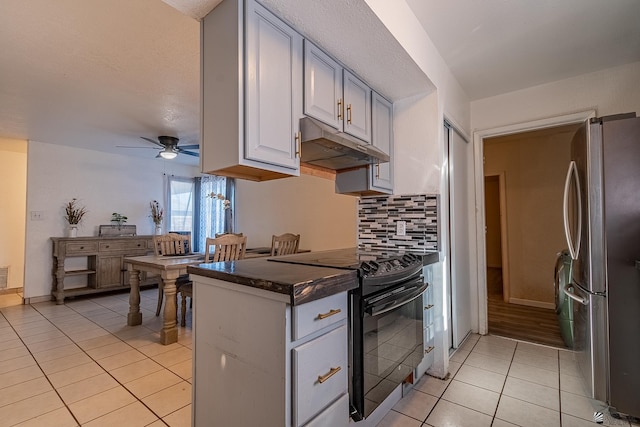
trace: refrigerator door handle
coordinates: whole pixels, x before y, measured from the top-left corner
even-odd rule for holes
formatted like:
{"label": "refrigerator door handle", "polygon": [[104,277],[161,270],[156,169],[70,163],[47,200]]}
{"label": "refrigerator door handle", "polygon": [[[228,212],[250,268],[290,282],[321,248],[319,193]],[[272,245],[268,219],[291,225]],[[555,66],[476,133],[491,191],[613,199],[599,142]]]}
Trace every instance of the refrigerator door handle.
{"label": "refrigerator door handle", "polygon": [[564,285],[562,289],[562,290],[565,294],[565,295],[583,305],[588,305],[589,303],[588,299],[584,297],[579,296],[572,292],[568,290],[566,285]]}
{"label": "refrigerator door handle", "polygon": [[[571,161],[566,175],[563,202],[563,211],[564,229],[570,255],[573,260],[577,260],[579,255],[582,230],[582,214],[581,191],[577,168],[575,161]],[[569,202],[571,182],[574,181],[576,190],[577,200],[577,235],[575,241],[571,233],[569,221]]]}

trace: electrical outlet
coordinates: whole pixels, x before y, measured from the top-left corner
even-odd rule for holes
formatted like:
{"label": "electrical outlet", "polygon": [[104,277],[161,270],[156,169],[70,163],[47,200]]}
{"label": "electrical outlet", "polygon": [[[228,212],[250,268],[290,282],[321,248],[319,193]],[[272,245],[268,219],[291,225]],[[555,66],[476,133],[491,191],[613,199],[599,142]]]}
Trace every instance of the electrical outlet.
{"label": "electrical outlet", "polygon": [[44,220],[44,212],[42,211],[30,211],[30,219],[33,221],[39,221]]}
{"label": "electrical outlet", "polygon": [[396,224],[396,235],[401,236],[405,236],[406,234],[406,221],[397,221]]}

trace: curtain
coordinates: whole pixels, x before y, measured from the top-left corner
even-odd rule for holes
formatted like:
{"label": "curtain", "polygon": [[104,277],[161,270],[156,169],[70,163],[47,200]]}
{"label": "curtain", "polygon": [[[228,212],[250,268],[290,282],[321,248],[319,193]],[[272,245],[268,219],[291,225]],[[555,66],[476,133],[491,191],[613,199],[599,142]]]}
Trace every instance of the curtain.
{"label": "curtain", "polygon": [[[194,220],[195,226],[193,239],[193,244],[197,251],[203,252],[205,243],[207,237],[214,237],[216,233],[233,232],[234,183],[233,179],[211,175],[204,175],[195,179],[196,207],[196,214]],[[213,193],[214,195],[221,194],[226,199],[230,201],[229,207],[225,210],[225,204],[223,200],[216,197],[209,197]]]}

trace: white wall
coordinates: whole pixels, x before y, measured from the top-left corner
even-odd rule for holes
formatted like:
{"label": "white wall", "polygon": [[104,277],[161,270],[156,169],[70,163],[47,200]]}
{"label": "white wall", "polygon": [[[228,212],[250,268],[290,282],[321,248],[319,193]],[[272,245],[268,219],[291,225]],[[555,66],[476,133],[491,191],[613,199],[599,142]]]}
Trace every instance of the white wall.
{"label": "white wall", "polygon": [[[395,194],[429,193],[443,194],[447,179],[443,169],[445,159],[443,125],[445,118],[466,135],[470,135],[470,102],[418,20],[404,0],[364,0],[436,87],[436,91],[394,102],[395,176]],[[434,363],[429,372],[434,375],[444,377],[448,370],[448,310],[448,298],[447,291],[449,278],[445,273],[449,260],[445,255],[443,265],[434,266],[440,273],[442,287],[434,289],[434,300],[441,304],[445,317],[438,323],[443,327],[438,330],[435,338],[437,350]],[[448,253],[447,230],[449,226],[447,198],[443,195],[439,214],[443,254]],[[473,272],[475,246],[471,244],[469,266]],[[472,275],[470,288],[477,288],[476,277]],[[469,202],[472,207],[474,194],[469,194]],[[468,159],[472,159],[472,148],[470,143]],[[470,229],[471,236],[475,234],[475,226]]]}
{"label": "white wall", "polygon": [[270,246],[273,233],[277,235],[289,232],[301,235],[300,248],[315,251],[351,247],[356,246],[357,224],[357,197],[335,194],[335,183],[331,180],[305,175],[297,177],[263,182],[256,182],[241,180],[236,181],[237,232],[243,232],[248,238],[247,243],[249,247]]}
{"label": "white wall", "polygon": [[51,291],[52,249],[50,236],[65,236],[66,224],[63,218],[65,204],[74,197],[89,210],[78,232],[78,236],[98,236],[98,225],[110,223],[111,213],[117,212],[128,216],[127,224],[136,225],[138,235],[153,234],[154,229],[149,213],[149,202],[153,200],[164,200],[164,173],[191,177],[199,175],[198,168],[153,158],[132,157],[39,142],[29,141],[27,163],[27,211],[43,211],[44,220],[38,221],[27,221],[26,234],[26,249],[24,298],[31,298],[49,295]]}
{"label": "white wall", "polygon": [[7,288],[18,288],[23,286],[24,280],[24,254],[26,193],[27,153],[27,141],[19,140],[0,138],[0,180],[3,184],[0,188],[0,236],[0,267],[9,267],[9,272]]}
{"label": "white wall", "polygon": [[472,129],[481,130],[557,116],[591,109],[595,109],[598,116],[636,111],[640,114],[640,61],[630,64],[554,82],[471,102],[471,115]]}

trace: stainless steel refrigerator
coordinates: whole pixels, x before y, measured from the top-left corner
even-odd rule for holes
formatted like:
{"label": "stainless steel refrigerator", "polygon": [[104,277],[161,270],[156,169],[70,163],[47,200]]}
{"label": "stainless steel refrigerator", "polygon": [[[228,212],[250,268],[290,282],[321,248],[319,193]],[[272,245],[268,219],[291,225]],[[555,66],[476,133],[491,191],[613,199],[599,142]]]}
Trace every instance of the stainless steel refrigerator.
{"label": "stainless steel refrigerator", "polygon": [[640,119],[633,113],[593,119],[578,130],[572,141],[571,160],[565,183],[564,216],[565,232],[572,261],[571,272],[573,291],[568,287],[563,290],[570,297],[576,300],[574,316],[575,338],[574,347],[587,390],[594,398],[609,403],[611,412],[640,417],[640,270],[637,266],[640,259]]}

